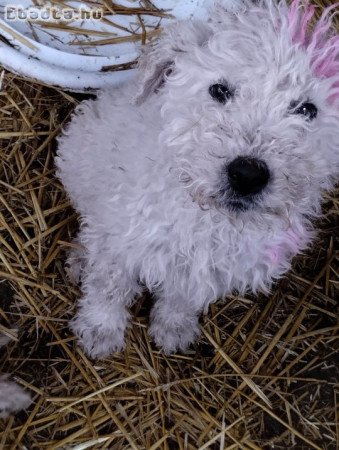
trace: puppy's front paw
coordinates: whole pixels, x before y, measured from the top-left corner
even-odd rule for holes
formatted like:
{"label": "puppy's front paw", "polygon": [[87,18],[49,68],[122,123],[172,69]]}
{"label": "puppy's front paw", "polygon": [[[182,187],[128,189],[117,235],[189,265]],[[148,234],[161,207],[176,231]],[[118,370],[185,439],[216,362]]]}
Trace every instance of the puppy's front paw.
{"label": "puppy's front paw", "polygon": [[83,316],[79,316],[69,324],[73,332],[79,339],[79,344],[91,358],[98,359],[109,356],[111,354],[123,350],[124,346],[124,335],[125,327],[114,327],[113,319],[111,325],[107,326],[107,324],[95,323],[88,321]]}
{"label": "puppy's front paw", "polygon": [[156,320],[150,325],[149,333],[155,342],[157,346],[161,348],[167,354],[173,353],[179,350],[184,352],[196,339],[200,333],[197,321],[195,320],[188,324],[185,322],[184,324],[172,326]]}

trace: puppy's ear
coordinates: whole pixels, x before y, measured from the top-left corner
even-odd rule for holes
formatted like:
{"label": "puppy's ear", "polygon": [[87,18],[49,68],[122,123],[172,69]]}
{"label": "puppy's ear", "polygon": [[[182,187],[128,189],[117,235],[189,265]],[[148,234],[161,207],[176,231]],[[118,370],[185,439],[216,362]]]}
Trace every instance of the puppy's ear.
{"label": "puppy's ear", "polygon": [[178,22],[169,26],[163,30],[159,38],[151,42],[144,47],[138,60],[139,84],[139,88],[134,101],[139,104],[146,100],[149,96],[158,91],[165,82],[167,77],[175,68],[175,63],[177,58],[188,53],[198,46],[203,46],[208,40],[212,32],[209,26],[199,21],[190,21],[188,22]]}

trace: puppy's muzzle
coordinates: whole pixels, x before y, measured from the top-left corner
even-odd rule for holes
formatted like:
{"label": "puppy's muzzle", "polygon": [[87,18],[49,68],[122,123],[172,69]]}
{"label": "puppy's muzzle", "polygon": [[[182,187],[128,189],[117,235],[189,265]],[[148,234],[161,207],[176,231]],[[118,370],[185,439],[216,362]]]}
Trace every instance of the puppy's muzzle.
{"label": "puppy's muzzle", "polygon": [[269,170],[266,163],[263,161],[255,158],[247,157],[237,157],[226,168],[228,178],[228,182],[234,194],[238,197],[250,197],[260,193],[265,188],[268,183],[270,176]]}

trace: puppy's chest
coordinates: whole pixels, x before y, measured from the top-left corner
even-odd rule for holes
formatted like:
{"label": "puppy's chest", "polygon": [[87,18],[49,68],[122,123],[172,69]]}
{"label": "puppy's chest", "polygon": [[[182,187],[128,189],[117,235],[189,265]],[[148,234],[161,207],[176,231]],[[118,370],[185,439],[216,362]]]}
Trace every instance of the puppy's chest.
{"label": "puppy's chest", "polygon": [[206,212],[187,210],[181,210],[173,217],[170,211],[162,217],[160,215],[145,223],[145,228],[139,237],[142,235],[142,241],[145,246],[144,251],[151,254],[155,252],[162,253],[164,258],[171,261],[179,267],[188,266],[200,266],[209,271],[218,270],[227,270],[231,268],[237,268],[237,270],[247,270],[261,262],[269,261],[270,237],[265,233],[260,232],[254,233],[252,229],[244,227],[237,228],[229,223],[222,214],[211,214]]}
{"label": "puppy's chest", "polygon": [[154,232],[140,236],[139,243],[142,247],[138,252],[134,246],[133,252],[134,262],[136,253],[140,256],[137,267],[140,271],[141,277],[150,288],[154,285],[173,279],[173,284],[179,279],[184,283],[193,284],[193,289],[199,289],[201,285],[209,284],[214,286],[214,297],[235,290],[242,292],[248,289],[253,290],[264,290],[281,272],[281,264],[273,262],[270,252],[271,241],[262,232],[255,235],[246,229],[238,230],[225,223],[216,224],[206,218],[189,217],[184,214],[176,222],[172,223],[153,225]]}
{"label": "puppy's chest", "polygon": [[[258,282],[253,279],[260,273],[260,283],[267,284],[274,278],[279,276],[287,268],[287,264],[299,246],[298,237],[274,226],[267,227],[262,221],[260,226],[253,220],[233,219],[226,214],[215,210],[202,211],[189,195],[184,196],[182,188],[175,186],[168,190],[168,179],[162,178],[162,187],[160,179],[156,184],[157,189],[140,189],[140,192],[148,192],[138,196],[138,201],[133,203],[131,208],[125,204],[125,211],[128,215],[129,229],[126,243],[137,266],[147,268],[146,273],[152,273],[157,281],[161,281],[168,276],[168,270],[199,274],[200,277],[215,277],[226,280],[227,288],[231,285],[243,289],[244,285],[254,286]],[[125,254],[125,250],[120,247],[120,241],[118,245]]]}

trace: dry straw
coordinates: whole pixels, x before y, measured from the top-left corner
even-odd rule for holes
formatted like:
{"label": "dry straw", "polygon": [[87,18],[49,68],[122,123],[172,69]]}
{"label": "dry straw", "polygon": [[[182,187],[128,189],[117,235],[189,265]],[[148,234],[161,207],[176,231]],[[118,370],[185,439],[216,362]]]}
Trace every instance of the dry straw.
{"label": "dry straw", "polygon": [[35,84],[7,72],[1,75],[0,110],[0,297],[1,331],[13,341],[2,352],[0,370],[15,373],[15,379],[32,393],[34,402],[27,412],[0,422],[0,449],[110,449],[114,450],[281,449],[335,449],[339,439],[338,416],[339,383],[337,294],[338,290],[338,249],[337,245],[339,210],[338,190],[325,199],[323,220],[318,223],[319,237],[311,250],[295,259],[293,270],[276,286],[269,297],[230,297],[212,306],[202,322],[202,338],[189,352],[167,357],[157,350],[147,336],[148,311],[151,300],[147,295],[134,307],[134,323],[129,333],[126,350],[122,354],[100,361],[90,361],[77,346],[67,327],[67,322],[75,313],[74,305],[80,291],[68,282],[64,267],[64,258],[77,227],[77,218],[59,182],[54,176],[55,139],[78,102],[76,96]]}

